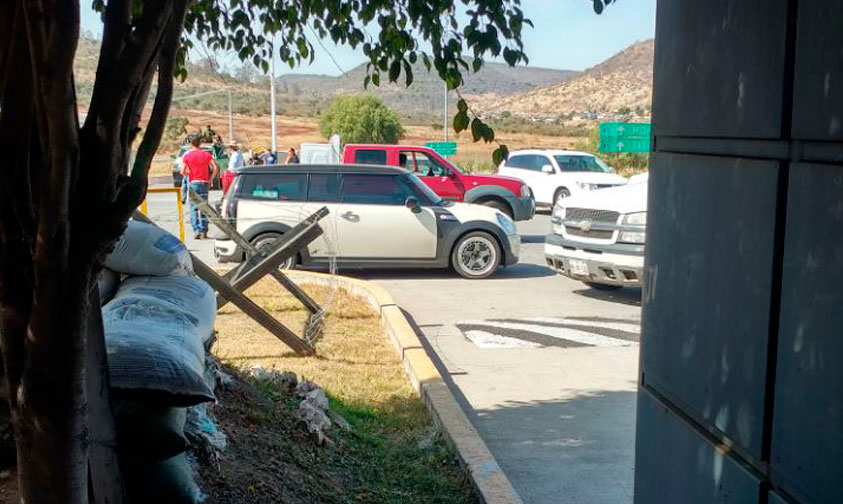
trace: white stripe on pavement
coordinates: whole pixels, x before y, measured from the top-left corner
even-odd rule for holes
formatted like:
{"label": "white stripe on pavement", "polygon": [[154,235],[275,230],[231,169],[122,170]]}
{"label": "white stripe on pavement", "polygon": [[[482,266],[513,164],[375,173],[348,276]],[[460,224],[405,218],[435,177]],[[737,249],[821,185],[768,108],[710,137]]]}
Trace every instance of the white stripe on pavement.
{"label": "white stripe on pavement", "polygon": [[541,348],[542,345],[535,343],[514,338],[490,333],[485,331],[477,330],[469,330],[463,334],[477,346],[481,348]]}
{"label": "white stripe on pavement", "polygon": [[611,321],[602,321],[582,319],[562,318],[546,318],[541,317],[535,318],[518,319],[527,322],[540,322],[556,324],[570,324],[584,326],[596,327],[609,329],[636,334],[640,334],[640,323],[628,322],[630,323]]}
{"label": "white stripe on pavement", "polygon": [[521,323],[494,321],[484,320],[486,321],[467,321],[461,323],[467,325],[480,325],[492,328],[516,330],[524,331],[570,341],[578,343],[600,347],[616,347],[631,346],[634,342],[591,333],[575,329],[551,327],[542,325]]}

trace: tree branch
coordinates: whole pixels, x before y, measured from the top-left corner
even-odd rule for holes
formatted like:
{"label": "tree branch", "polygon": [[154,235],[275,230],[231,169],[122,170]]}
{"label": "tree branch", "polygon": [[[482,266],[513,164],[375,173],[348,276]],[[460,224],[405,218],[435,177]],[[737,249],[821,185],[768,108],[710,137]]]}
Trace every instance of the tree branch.
{"label": "tree branch", "polygon": [[174,73],[177,53],[181,39],[186,11],[187,1],[181,1],[176,7],[176,11],[168,27],[162,50],[159,56],[157,91],[153,108],[147,127],[137,153],[131,175],[136,185],[142,181],[145,185],[152,158],[160,143],[171,103],[173,92]]}

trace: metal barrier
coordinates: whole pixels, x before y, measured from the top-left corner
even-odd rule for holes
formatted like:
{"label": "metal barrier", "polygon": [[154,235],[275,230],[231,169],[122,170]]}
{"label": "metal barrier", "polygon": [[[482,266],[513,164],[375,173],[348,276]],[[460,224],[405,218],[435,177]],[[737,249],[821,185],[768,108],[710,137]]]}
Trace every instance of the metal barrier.
{"label": "metal barrier", "polygon": [[[156,187],[156,188],[147,188],[147,194],[152,193],[173,193],[176,195],[179,229],[179,239],[184,243],[185,235],[185,231],[183,213],[183,205],[181,195],[181,189],[174,187]],[[145,198],[141,205],[140,210],[143,215],[147,216],[147,201]]]}

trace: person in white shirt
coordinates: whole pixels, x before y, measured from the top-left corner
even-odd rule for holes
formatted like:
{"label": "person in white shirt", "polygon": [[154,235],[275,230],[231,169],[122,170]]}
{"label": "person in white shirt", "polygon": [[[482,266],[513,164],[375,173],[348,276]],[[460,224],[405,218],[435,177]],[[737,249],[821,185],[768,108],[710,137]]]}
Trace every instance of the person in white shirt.
{"label": "person in white shirt", "polygon": [[222,175],[221,180],[224,194],[226,193],[234,178],[236,169],[245,166],[245,161],[243,156],[239,149],[239,146],[235,144],[231,144],[228,146],[229,150],[229,162],[227,170]]}

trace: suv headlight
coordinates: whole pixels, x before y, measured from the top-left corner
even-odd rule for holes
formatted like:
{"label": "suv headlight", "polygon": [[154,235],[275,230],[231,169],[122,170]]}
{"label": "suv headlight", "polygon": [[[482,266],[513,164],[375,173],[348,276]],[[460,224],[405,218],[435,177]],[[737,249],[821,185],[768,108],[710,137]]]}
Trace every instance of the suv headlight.
{"label": "suv headlight", "polygon": [[521,191],[520,191],[522,199],[523,198],[528,198],[532,196],[532,192],[530,188],[527,184],[523,184],[521,187]]}
{"label": "suv headlight", "polygon": [[561,235],[563,226],[562,225],[562,220],[564,219],[566,211],[565,207],[558,205],[554,205],[552,212],[551,219],[551,232],[554,234]]}
{"label": "suv headlight", "polygon": [[647,212],[637,212],[635,213],[631,213],[626,215],[623,222],[627,224],[638,225],[646,225],[647,217]]}
{"label": "suv headlight", "polygon": [[584,182],[576,182],[576,185],[582,189],[583,190],[587,191],[591,191],[597,189],[597,184],[595,184]]}
{"label": "suv headlight", "polygon": [[509,235],[513,235],[517,234],[517,229],[513,221],[507,216],[497,211],[496,216],[497,220],[502,229]]}

